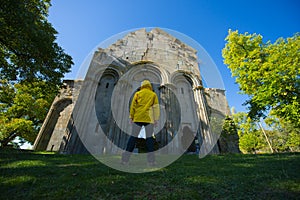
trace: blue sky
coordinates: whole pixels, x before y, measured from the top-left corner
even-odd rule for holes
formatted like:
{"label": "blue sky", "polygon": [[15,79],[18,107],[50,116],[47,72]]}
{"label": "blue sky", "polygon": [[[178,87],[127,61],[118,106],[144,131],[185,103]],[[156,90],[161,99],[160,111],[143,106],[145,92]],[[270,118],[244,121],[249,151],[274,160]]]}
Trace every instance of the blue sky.
{"label": "blue sky", "polygon": [[175,0],[171,1],[163,0],[111,0],[107,1],[101,0],[52,0],[52,6],[50,7],[48,20],[52,23],[53,27],[58,31],[57,42],[67,53],[73,57],[74,65],[71,73],[66,74],[66,79],[75,79],[80,66],[88,54],[101,42],[118,33],[132,29],[146,27],[159,27],[171,29],[182,33],[190,37],[199,43],[209,54],[217,66],[222,76],[226,91],[226,94],[230,107],[235,107],[236,111],[246,111],[246,109],[242,104],[248,97],[238,94],[239,90],[238,86],[235,81],[231,76],[230,71],[223,63],[222,53],[221,52],[225,45],[225,39],[229,29],[237,30],[241,33],[247,32],[261,34],[265,41],[269,41],[273,42],[280,37],[286,38],[293,36],[295,32],[300,32],[300,1],[296,0],[274,0],[270,1],[258,0],[245,1],[241,0]]}

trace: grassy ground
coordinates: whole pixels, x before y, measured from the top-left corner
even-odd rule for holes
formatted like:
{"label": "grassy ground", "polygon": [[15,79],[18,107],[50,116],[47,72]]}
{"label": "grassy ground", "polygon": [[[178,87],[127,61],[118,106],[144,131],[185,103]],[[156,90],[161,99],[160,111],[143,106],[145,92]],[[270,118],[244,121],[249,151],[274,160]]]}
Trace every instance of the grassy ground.
{"label": "grassy ground", "polygon": [[49,153],[9,150],[0,150],[0,199],[116,199],[265,199],[300,199],[300,154],[247,155],[213,155],[200,159],[193,155],[185,155],[171,165],[158,171],[140,174],[133,174],[121,172],[110,168],[100,163],[90,155],[62,155]]}

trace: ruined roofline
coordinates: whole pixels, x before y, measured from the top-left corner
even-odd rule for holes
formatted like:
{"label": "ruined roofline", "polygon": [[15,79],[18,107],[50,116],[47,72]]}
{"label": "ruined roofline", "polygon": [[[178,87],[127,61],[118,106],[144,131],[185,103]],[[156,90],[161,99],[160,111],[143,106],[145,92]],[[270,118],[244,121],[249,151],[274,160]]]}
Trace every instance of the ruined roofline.
{"label": "ruined roofline", "polygon": [[154,33],[152,32],[157,32],[170,38],[172,38],[175,43],[182,45],[186,46],[184,47],[189,49],[192,51],[193,51],[194,54],[197,54],[197,50],[192,47],[174,36],[163,30],[159,28],[154,28],[149,32]]}
{"label": "ruined roofline", "polygon": [[119,45],[123,41],[126,39],[130,38],[130,37],[138,35],[139,32],[146,33],[149,40],[153,40],[153,36],[163,35],[164,36],[171,39],[171,41],[181,46],[181,47],[189,50],[193,52],[192,53],[196,55],[198,51],[186,43],[177,38],[169,33],[157,27],[155,28],[153,28],[149,31],[146,30],[146,28],[142,28],[135,31],[130,32],[124,36],[120,39],[110,45],[106,48],[100,48],[97,50],[103,51],[107,50],[114,49],[114,46]]}

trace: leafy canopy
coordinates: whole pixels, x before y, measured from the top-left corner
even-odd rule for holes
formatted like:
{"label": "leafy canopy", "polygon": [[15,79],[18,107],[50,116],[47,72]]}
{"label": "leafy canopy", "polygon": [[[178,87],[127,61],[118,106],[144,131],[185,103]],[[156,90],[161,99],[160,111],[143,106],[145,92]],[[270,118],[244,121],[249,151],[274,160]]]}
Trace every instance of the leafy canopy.
{"label": "leafy canopy", "polygon": [[1,104],[0,105],[0,143],[4,146],[6,145],[17,136],[21,137],[32,143],[34,140],[45,118],[51,104],[56,94],[52,87],[44,81],[27,82],[17,83],[13,85],[8,83],[8,81],[0,81],[0,93],[1,91],[0,100]]}
{"label": "leafy canopy", "polygon": [[48,14],[48,9],[50,6],[50,0],[9,0],[7,1],[1,1],[0,8],[0,105],[0,142],[2,146],[6,145],[17,136],[20,136],[31,142],[33,142],[55,96],[61,83],[61,79],[65,73],[69,72],[72,64],[72,58],[55,42],[57,32],[47,20]]}
{"label": "leafy canopy", "polygon": [[247,113],[239,112],[232,115],[233,121],[238,133],[239,139],[239,149],[244,153],[266,152],[270,152],[270,147],[267,141],[269,141],[273,151],[278,152],[300,152],[300,128],[295,128],[289,123],[273,116],[268,116],[264,121],[264,132],[266,133],[267,139],[264,135],[261,128],[257,122],[248,117]]}
{"label": "leafy canopy", "polygon": [[45,80],[53,84],[59,84],[64,74],[69,71],[72,64],[72,59],[69,55],[65,54],[62,48],[55,42],[57,32],[47,20],[48,13],[48,9],[50,5],[50,0],[9,0],[7,1],[2,1],[0,5],[0,62],[1,66],[0,71],[0,77],[3,79],[18,81],[22,80],[31,81],[35,79]]}
{"label": "leafy canopy", "polygon": [[231,71],[233,77],[235,77],[242,93],[249,95],[250,99],[246,103],[249,107],[249,116],[254,119],[258,119],[265,116],[269,110],[272,114],[292,124],[296,127],[300,127],[300,68],[300,35],[296,34],[292,37],[286,39],[280,38],[273,44],[270,42],[264,43],[261,35],[245,33],[246,34],[239,34],[238,31],[230,31],[226,39],[226,45],[222,52],[225,63]]}

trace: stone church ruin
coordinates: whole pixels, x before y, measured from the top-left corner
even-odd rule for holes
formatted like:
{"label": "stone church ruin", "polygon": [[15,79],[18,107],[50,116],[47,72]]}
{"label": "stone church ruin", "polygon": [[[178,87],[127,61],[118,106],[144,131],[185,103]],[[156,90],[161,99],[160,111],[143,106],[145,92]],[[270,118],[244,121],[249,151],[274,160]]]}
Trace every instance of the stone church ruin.
{"label": "stone church ruin", "polygon": [[[188,150],[197,152],[197,148],[188,147],[199,147],[200,154],[215,153],[222,152],[222,145],[218,142],[224,117],[230,114],[224,90],[217,88],[204,88],[198,65],[198,59],[196,50],[161,29],[156,28],[149,31],[142,29],[130,33],[107,48],[95,51],[84,80],[65,80],[61,89],[54,101],[36,139],[34,146],[35,150],[57,151],[62,153],[73,154],[89,153],[96,154],[119,154],[125,149],[131,130],[129,123],[129,105],[134,92],[138,90],[141,82],[146,79],[150,80],[154,90],[158,96],[161,110],[161,119],[155,135],[157,149],[162,153],[177,153]],[[236,151],[238,143],[234,140],[232,151]],[[187,145],[183,138],[190,138]]]}

